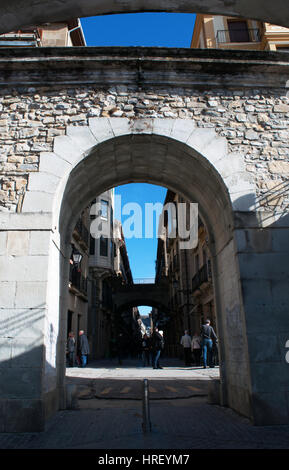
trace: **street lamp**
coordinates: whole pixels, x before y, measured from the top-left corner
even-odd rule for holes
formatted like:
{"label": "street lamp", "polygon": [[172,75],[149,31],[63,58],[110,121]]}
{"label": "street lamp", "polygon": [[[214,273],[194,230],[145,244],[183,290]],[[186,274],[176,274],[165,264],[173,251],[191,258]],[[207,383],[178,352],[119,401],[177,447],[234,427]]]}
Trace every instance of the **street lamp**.
{"label": "street lamp", "polygon": [[75,252],[75,254],[74,252],[72,256],[73,258],[73,262],[76,264],[80,264],[81,260],[82,260],[82,256],[81,253],[77,252]]}
{"label": "street lamp", "polygon": [[79,265],[81,262],[83,256],[82,255],[73,245],[72,247],[72,251],[71,258],[73,262],[76,266],[80,266]]}

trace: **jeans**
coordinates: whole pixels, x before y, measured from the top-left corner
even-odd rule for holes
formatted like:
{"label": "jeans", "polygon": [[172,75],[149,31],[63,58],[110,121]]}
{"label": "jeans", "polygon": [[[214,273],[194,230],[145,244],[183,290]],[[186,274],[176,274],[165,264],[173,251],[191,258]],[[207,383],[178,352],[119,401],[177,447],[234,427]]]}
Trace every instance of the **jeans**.
{"label": "jeans", "polygon": [[206,338],[202,341],[203,359],[203,363],[205,368],[207,365],[207,360],[208,358],[209,366],[212,366],[212,347],[213,343],[211,339],[206,339]]}
{"label": "jeans", "polygon": [[157,350],[159,351],[156,351],[154,358],[153,365],[154,368],[158,368],[159,366],[159,359],[161,352],[161,350]]}
{"label": "jeans", "polygon": [[87,363],[87,355],[81,355],[81,367],[85,367]]}

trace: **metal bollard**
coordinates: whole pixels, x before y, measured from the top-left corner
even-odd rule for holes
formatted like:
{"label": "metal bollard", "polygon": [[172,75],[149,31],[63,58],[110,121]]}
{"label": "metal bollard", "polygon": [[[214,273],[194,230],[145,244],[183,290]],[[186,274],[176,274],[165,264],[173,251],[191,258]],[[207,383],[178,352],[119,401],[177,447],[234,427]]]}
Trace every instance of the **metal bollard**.
{"label": "metal bollard", "polygon": [[143,385],[143,421],[142,425],[143,433],[147,433],[151,432],[150,412],[149,395],[149,389],[148,380],[144,378]]}

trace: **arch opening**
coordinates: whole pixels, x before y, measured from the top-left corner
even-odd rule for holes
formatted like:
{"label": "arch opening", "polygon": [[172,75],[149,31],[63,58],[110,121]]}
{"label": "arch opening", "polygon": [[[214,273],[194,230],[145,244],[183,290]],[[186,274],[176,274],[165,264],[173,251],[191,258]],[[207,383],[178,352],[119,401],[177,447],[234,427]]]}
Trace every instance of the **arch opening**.
{"label": "arch opening", "polygon": [[[185,199],[199,204],[199,213],[207,228],[208,241],[212,255],[212,274],[214,282],[214,293],[216,301],[216,312],[219,336],[221,340],[220,347],[221,383],[223,403],[227,403],[239,387],[237,393],[248,398],[242,409],[243,414],[250,416],[249,400],[250,388],[245,329],[241,329],[238,333],[243,349],[239,364],[243,379],[242,385],[234,383],[234,376],[230,376],[230,369],[235,366],[230,361],[230,353],[234,350],[235,336],[233,343],[227,330],[227,315],[236,308],[242,316],[242,299],[232,295],[232,289],[228,293],[227,285],[234,286],[234,293],[238,292],[238,267],[235,261],[235,252],[233,236],[233,210],[229,191],[221,175],[210,161],[208,157],[204,157],[200,151],[178,139],[152,133],[142,134],[133,133],[116,136],[98,144],[84,154],[66,179],[62,189],[63,196],[56,201],[55,212],[59,214],[60,258],[60,290],[63,294],[68,280],[67,260],[70,254],[70,237],[78,215],[83,207],[86,207],[96,194],[102,194],[111,187],[134,182],[144,182],[163,186],[180,195]],[[59,337],[58,386],[61,391],[66,366],[61,360],[64,356],[65,337]],[[67,301],[64,294],[60,296],[60,312],[67,312]],[[66,320],[65,315],[61,322],[64,332]],[[145,303],[145,298],[137,300],[138,305]],[[208,130],[209,141],[213,141],[212,134]]]}
{"label": "arch opening", "polygon": [[44,0],[36,3],[31,0],[16,0],[13,2],[6,0],[1,3],[0,14],[1,19],[0,26],[0,31],[4,33],[29,25],[66,20],[66,18],[124,13],[152,12],[193,13],[208,13],[233,16],[245,17],[281,25],[289,26],[289,18],[288,11],[282,0],[278,0],[274,5],[268,0],[264,0],[256,2],[250,2],[245,0],[241,2],[237,1],[230,2],[230,6],[225,0],[221,0],[217,3],[213,0],[208,0],[205,5],[201,0],[187,0],[183,1],[167,2],[151,0],[136,0],[120,4],[119,2],[103,0],[96,2],[89,0],[82,0],[81,5],[76,0],[64,0],[59,8],[59,1]]}

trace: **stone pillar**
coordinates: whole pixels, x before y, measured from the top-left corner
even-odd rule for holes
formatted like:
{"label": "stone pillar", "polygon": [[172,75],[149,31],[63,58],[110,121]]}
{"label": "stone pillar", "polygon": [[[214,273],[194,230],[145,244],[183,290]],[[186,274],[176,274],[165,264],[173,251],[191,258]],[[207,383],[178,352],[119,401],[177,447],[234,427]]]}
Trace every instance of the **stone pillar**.
{"label": "stone pillar", "polygon": [[[0,235],[0,312],[0,432],[42,431],[47,413],[46,398],[48,393],[55,393],[56,387],[55,377],[56,345],[58,337],[58,305],[54,312],[56,301],[51,306],[52,288],[47,284],[51,271],[51,263],[53,251],[52,233],[50,227],[50,218],[44,215],[3,214]],[[57,280],[58,268],[55,276]],[[56,296],[58,303],[58,292]]]}
{"label": "stone pillar", "polygon": [[214,287],[216,292],[217,329],[219,338],[219,353],[221,376],[220,385],[221,383],[221,404],[233,408],[239,413],[251,418],[252,414],[250,398],[250,379],[248,367],[248,349],[246,339],[246,334],[245,313],[242,306],[242,298],[239,286],[239,277],[236,268],[236,253],[233,238],[229,243],[224,246],[219,253],[213,264]]}
{"label": "stone pillar", "polygon": [[240,270],[240,275],[244,309],[246,316],[246,324],[249,358],[249,367],[251,378],[251,395],[254,423],[258,425],[289,424],[289,383],[288,364],[286,360],[286,342],[289,338],[289,321],[288,316],[289,294],[289,230],[288,215],[273,219],[270,214],[263,213],[250,220],[244,216],[239,219],[239,227],[236,233],[237,247]]}

